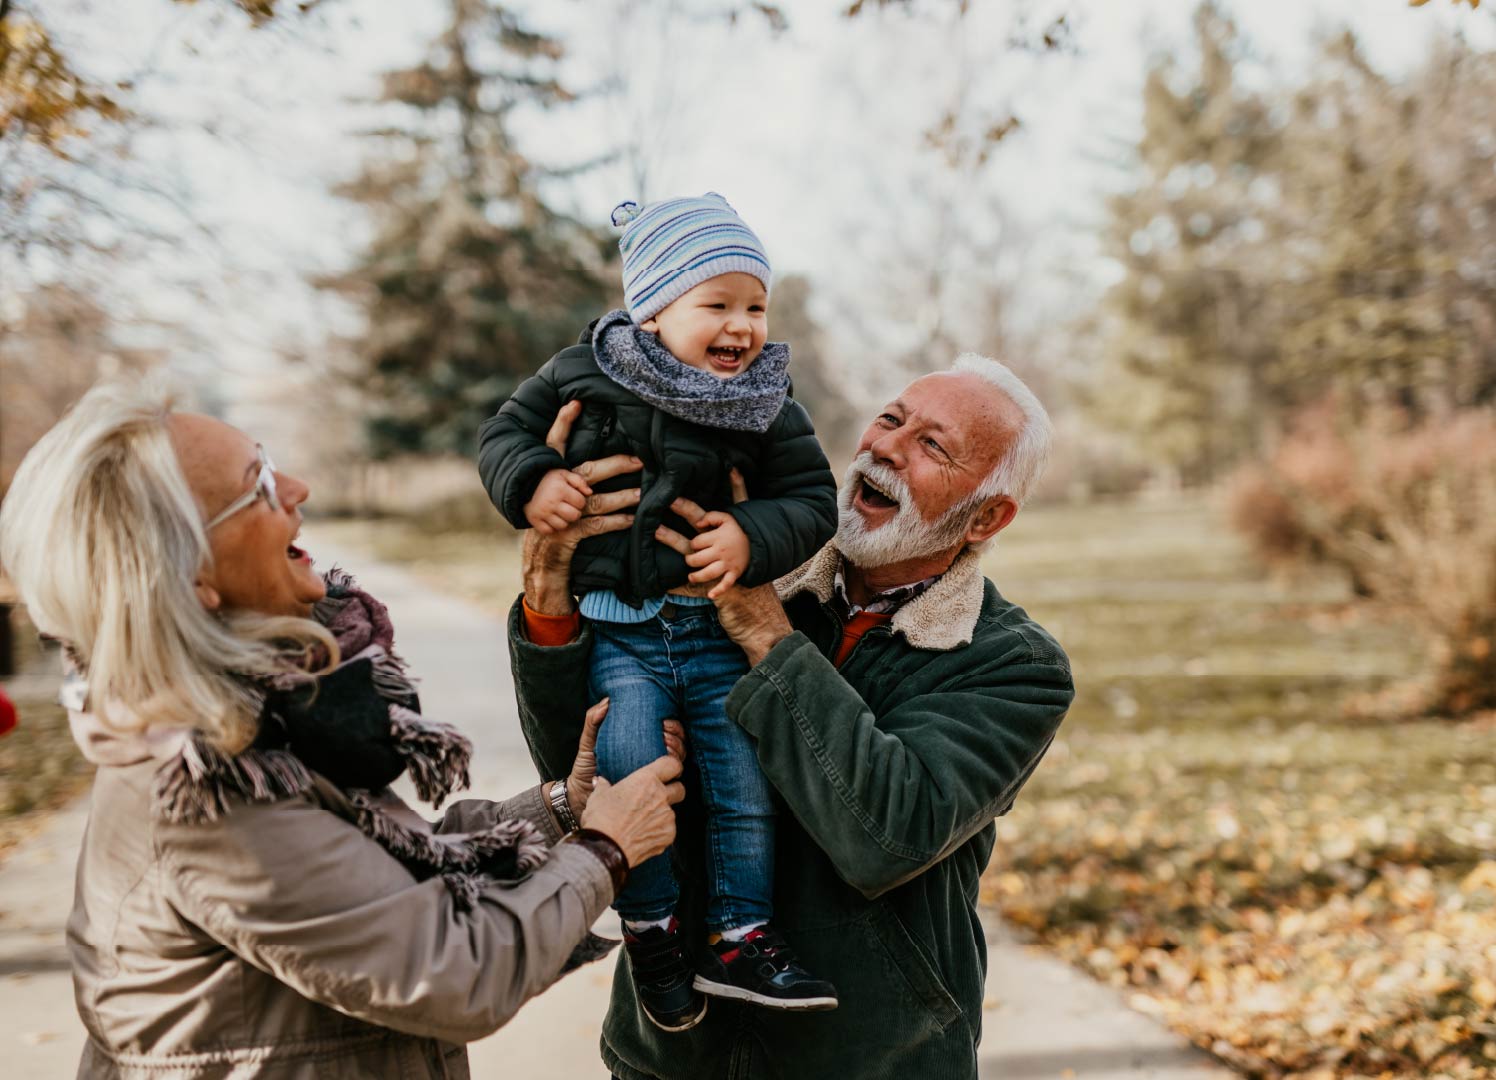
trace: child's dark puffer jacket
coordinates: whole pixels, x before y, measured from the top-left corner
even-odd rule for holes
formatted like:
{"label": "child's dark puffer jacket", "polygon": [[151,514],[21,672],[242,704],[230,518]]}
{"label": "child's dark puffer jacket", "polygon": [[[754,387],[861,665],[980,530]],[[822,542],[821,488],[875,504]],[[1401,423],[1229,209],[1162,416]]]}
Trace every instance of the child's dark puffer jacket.
{"label": "child's dark puffer jacket", "polygon": [[[668,509],[673,500],[683,495],[705,508],[729,511],[749,537],[752,557],[740,583],[750,586],[766,583],[795,569],[831,539],[837,523],[836,483],[804,407],[788,397],[767,433],[710,429],[661,412],[608,378],[599,368],[590,341],[590,326],[581,344],[561,351],[523,385],[479,431],[479,471],[493,503],[515,528],[529,527],[522,510],[546,472],[619,453],[634,454],[644,462],[644,471],[593,485],[598,493],[640,486],[643,494],[631,529],[582,540],[572,562],[572,586],[577,593],[608,588],[633,606],[685,583],[690,570],[681,555],[653,538],[662,522],[689,537],[693,531]],[[580,398],[585,409],[574,425],[564,459],[543,441],[561,406]],[[733,505],[727,474],[736,466],[746,481],[750,500]]]}

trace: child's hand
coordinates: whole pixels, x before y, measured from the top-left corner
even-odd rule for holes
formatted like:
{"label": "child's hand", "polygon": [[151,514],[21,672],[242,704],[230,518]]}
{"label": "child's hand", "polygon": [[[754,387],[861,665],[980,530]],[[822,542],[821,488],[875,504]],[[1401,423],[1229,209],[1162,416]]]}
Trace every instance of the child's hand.
{"label": "child's hand", "polygon": [[567,469],[552,469],[544,475],[533,497],[523,508],[524,515],[535,531],[545,536],[561,532],[580,518],[592,490],[579,474]]}
{"label": "child's hand", "polygon": [[720,511],[713,511],[702,516],[697,526],[704,529],[689,542],[694,552],[685,559],[689,566],[700,568],[689,575],[688,581],[698,583],[721,578],[708,593],[708,598],[715,599],[733,585],[747,568],[750,558],[750,544],[747,535],[731,515]]}

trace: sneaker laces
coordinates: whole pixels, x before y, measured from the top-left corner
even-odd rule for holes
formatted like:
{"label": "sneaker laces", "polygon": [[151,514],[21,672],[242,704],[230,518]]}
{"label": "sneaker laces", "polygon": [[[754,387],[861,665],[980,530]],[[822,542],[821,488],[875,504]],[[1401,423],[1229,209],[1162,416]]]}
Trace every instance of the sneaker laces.
{"label": "sneaker laces", "polygon": [[685,963],[677,922],[673,917],[667,929],[651,928],[637,935],[625,929],[624,940],[637,982],[645,983],[669,983],[683,970]]}

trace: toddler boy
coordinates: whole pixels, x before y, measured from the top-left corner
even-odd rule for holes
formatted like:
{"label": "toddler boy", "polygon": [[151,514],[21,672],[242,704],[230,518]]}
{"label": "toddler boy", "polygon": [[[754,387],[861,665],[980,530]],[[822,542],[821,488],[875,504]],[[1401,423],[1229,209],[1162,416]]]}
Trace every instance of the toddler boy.
{"label": "toddler boy", "polygon": [[[480,430],[480,472],[496,506],[514,526],[556,533],[578,519],[589,493],[638,487],[641,495],[632,529],[583,540],[572,559],[572,584],[595,634],[588,679],[591,695],[611,700],[597,745],[599,775],[614,782],[665,753],[661,721],[674,715],[685,727],[706,816],[708,943],[694,978],[675,914],[679,894],[667,852],[631,870],[628,884],[616,900],[638,997],[650,1020],[666,1030],[686,1030],[705,1015],[705,994],[781,1009],[834,1009],[836,989],[805,971],[772,924],[774,805],[749,735],[725,715],[726,696],[748,667],[742,653],[721,628],[710,599],[677,591],[691,582],[764,584],[795,569],[830,539],[837,525],[836,484],[804,409],[789,397],[788,346],[766,341],[771,269],[760,241],[719,194],[649,204],[625,203],[616,208],[627,310],[607,313],[527,381]],[[658,524],[692,532],[668,508],[681,495],[709,510],[688,559],[653,539]],[[617,453],[634,454],[644,470],[591,488],[569,466]],[[543,441],[559,410],[574,399],[583,403],[563,458]],[[734,504],[728,475],[734,468],[743,476],[750,498]]]}

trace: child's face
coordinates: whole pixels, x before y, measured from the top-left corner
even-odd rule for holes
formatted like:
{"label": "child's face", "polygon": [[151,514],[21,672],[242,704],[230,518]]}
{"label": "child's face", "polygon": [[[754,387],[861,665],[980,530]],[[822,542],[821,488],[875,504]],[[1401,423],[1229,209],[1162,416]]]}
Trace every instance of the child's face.
{"label": "child's face", "polygon": [[767,338],[767,295],[761,282],[750,274],[735,272],[716,276],[686,292],[654,316],[640,324],[642,329],[656,334],[668,350],[681,362],[725,380],[745,372],[759,355]]}

